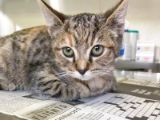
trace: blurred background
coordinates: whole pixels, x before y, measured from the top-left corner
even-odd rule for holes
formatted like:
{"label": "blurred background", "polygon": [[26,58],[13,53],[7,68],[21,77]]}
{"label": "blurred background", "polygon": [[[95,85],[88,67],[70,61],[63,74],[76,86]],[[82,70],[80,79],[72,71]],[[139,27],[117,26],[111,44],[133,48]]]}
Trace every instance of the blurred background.
{"label": "blurred background", "polygon": [[[130,0],[129,3],[128,15],[127,15],[123,41],[121,49],[119,54],[120,56],[117,62],[117,68],[119,69],[136,70],[140,70],[156,72],[160,72],[160,64],[159,66],[160,60],[160,12],[159,14],[160,9],[159,4],[160,6],[160,0]],[[0,0],[0,37],[13,33],[15,31],[34,26],[45,24],[43,16],[37,4],[36,0]],[[84,12],[97,13],[101,13],[106,11],[115,5],[120,0],[46,0],[53,8],[63,13],[71,15]]]}

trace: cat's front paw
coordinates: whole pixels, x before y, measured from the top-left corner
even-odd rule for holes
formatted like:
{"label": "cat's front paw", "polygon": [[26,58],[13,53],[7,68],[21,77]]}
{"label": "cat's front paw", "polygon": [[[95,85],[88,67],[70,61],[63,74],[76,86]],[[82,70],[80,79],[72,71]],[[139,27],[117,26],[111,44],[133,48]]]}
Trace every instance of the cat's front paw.
{"label": "cat's front paw", "polygon": [[42,95],[47,95],[47,96],[60,99],[62,101],[67,101],[74,100],[79,98],[79,94],[75,88],[73,87],[75,86],[67,85],[59,80],[52,80],[50,81],[45,81],[38,83],[38,88],[41,92]]}
{"label": "cat's front paw", "polygon": [[60,98],[61,101],[69,101],[76,100],[80,98],[80,94],[76,88],[75,87],[75,86],[70,85],[66,85],[66,86],[62,88],[62,96]]}
{"label": "cat's front paw", "polygon": [[62,84],[60,81],[55,79],[55,80],[44,81],[40,81],[37,85],[38,90],[42,91],[41,92],[41,94],[50,96],[51,97],[59,97],[61,94],[61,90],[63,85]]}

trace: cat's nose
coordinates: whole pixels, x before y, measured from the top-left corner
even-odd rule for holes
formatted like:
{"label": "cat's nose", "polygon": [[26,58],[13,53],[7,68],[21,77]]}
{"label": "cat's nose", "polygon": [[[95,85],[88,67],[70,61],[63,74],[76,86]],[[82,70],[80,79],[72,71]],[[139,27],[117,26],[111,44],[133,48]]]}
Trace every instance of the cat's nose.
{"label": "cat's nose", "polygon": [[79,69],[78,72],[82,75],[84,75],[86,73],[87,69]]}
{"label": "cat's nose", "polygon": [[89,68],[89,63],[84,59],[80,59],[76,61],[75,66],[76,70],[82,75],[84,75]]}

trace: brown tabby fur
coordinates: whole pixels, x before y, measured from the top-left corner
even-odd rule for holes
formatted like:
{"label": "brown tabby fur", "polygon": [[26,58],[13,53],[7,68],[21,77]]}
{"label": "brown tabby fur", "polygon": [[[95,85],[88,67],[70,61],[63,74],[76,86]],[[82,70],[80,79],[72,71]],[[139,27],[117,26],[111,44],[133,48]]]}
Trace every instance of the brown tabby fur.
{"label": "brown tabby fur", "polygon": [[[124,0],[120,1],[113,9],[103,14],[91,14],[85,13],[72,16],[66,16],[58,12],[53,9],[42,0],[37,0],[43,12],[47,22],[47,26],[43,26],[35,27],[16,32],[11,35],[1,38],[0,39],[0,88],[4,90],[19,90],[17,89],[31,90],[36,93],[39,93],[43,95],[47,95],[51,97],[57,97],[63,100],[71,100],[86,97],[98,95],[108,91],[115,90],[116,86],[116,82],[114,77],[112,73],[114,65],[114,61],[117,55],[118,50],[121,42],[124,28],[124,23],[127,7],[128,1]],[[103,54],[98,57],[92,57],[90,52],[94,46],[99,44],[104,46],[105,49]],[[62,52],[62,48],[66,46],[72,48],[75,54],[74,58],[66,58]],[[80,74],[80,70],[85,70],[85,75]]]}

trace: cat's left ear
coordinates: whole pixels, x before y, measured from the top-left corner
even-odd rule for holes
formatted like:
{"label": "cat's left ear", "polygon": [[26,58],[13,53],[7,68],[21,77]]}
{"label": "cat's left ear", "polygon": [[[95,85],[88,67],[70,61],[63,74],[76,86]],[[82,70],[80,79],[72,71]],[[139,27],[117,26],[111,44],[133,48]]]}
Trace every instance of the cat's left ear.
{"label": "cat's left ear", "polygon": [[106,21],[107,26],[108,26],[114,30],[114,31],[120,33],[118,34],[123,34],[124,30],[125,19],[127,11],[128,5],[128,0],[121,0],[116,6],[109,11],[110,13],[111,14],[106,13],[107,20]]}
{"label": "cat's left ear", "polygon": [[61,29],[59,28],[63,25],[66,18],[67,17],[63,14],[57,11],[52,8],[43,0],[37,0],[37,1],[39,5],[42,10],[44,16],[48,27],[48,29],[49,33],[52,37],[58,29]]}
{"label": "cat's left ear", "polygon": [[110,10],[108,11],[104,14],[105,18],[105,22],[102,26],[103,30],[109,32],[109,31],[113,34],[109,34],[115,39],[113,41],[115,42],[111,43],[114,45],[115,55],[117,56],[122,43],[123,36],[125,24],[125,19],[127,11],[128,5],[128,0],[121,0],[117,5]]}

